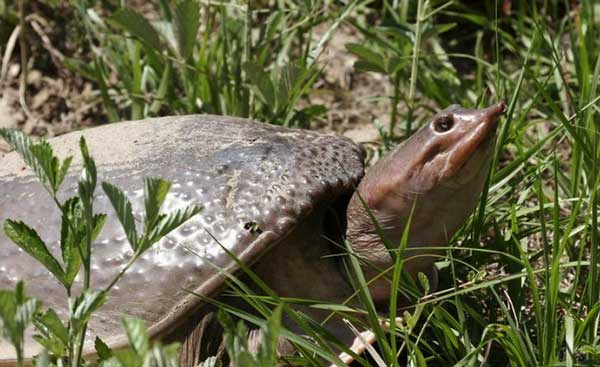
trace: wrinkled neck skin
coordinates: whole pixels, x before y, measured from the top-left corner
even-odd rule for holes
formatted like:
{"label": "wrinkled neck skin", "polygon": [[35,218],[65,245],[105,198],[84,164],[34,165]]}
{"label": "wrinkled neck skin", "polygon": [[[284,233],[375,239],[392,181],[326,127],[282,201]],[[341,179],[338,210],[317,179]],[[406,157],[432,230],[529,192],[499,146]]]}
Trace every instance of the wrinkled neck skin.
{"label": "wrinkled neck skin", "polygon": [[[407,250],[403,253],[405,269],[414,277],[420,272],[428,276],[432,291],[437,287],[437,271],[434,264],[444,252],[430,247],[443,247],[471,214],[477,203],[488,172],[493,148],[496,118],[504,111],[504,106],[499,104],[483,110],[466,110],[454,105],[443,111],[412,137],[381,160],[369,170],[351,199],[347,213],[347,238],[354,250],[368,266],[362,266],[366,277],[370,279],[393,266],[393,262],[379,235],[365,206],[369,208],[383,232],[385,239],[394,247],[399,246],[407,221],[411,217]],[[390,293],[389,280],[382,279],[371,283],[370,291],[375,303],[387,303]],[[453,130],[440,132],[435,129],[436,117],[450,115],[454,120]]]}

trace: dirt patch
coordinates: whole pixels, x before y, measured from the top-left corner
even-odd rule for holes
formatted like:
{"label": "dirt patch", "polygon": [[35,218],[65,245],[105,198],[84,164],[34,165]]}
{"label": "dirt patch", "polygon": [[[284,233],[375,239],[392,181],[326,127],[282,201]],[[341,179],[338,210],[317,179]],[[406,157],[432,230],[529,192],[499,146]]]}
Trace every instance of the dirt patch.
{"label": "dirt patch", "polygon": [[0,118],[7,119],[3,124],[18,128],[30,135],[44,137],[50,137],[83,127],[92,126],[106,121],[99,102],[98,94],[93,88],[91,83],[86,82],[75,76],[71,78],[63,78],[46,74],[39,70],[28,71],[25,98],[25,106],[23,106],[19,98],[19,64],[11,64],[11,69],[15,69],[14,76],[8,79],[7,85],[2,91],[2,101],[1,106],[4,115],[0,114]]}
{"label": "dirt patch", "polygon": [[[80,45],[76,44],[70,36],[73,32],[65,20],[72,18],[73,9],[67,5],[57,9],[46,9],[43,3],[31,2],[31,13],[25,18],[27,25],[25,36],[27,51],[26,82],[21,86],[22,69],[20,61],[19,41],[12,48],[9,44],[1,49],[3,60],[2,70],[4,74],[0,76],[0,117],[2,125],[17,128],[32,136],[49,137],[84,127],[98,124],[107,121],[102,109],[98,92],[94,88],[92,83],[69,71],[62,61],[69,57],[77,58],[85,51]],[[22,87],[24,91],[22,99],[19,92]],[[60,15],[54,14],[56,10]]]}
{"label": "dirt patch", "polygon": [[[380,135],[374,124],[376,120],[383,126],[389,126],[389,113],[391,109],[390,96],[393,88],[387,77],[376,73],[357,73],[353,67],[358,58],[346,50],[345,45],[349,43],[360,43],[364,41],[362,35],[355,29],[348,25],[342,25],[335,32],[321,57],[320,63],[324,65],[323,75],[316,83],[308,101],[313,104],[322,104],[328,108],[324,124],[315,123],[314,128],[344,135],[359,143],[373,142],[380,140]],[[322,27],[315,32],[317,38],[327,30]]]}
{"label": "dirt patch", "polygon": [[[78,58],[83,51],[63,38],[65,30],[56,30],[62,26],[54,20],[43,18],[43,11],[38,9],[39,14],[29,17],[31,25],[28,35],[28,44],[33,46],[28,52],[28,67],[23,104],[19,99],[20,78],[21,70],[19,63],[18,46],[13,50],[3,85],[0,89],[0,117],[2,126],[15,127],[33,136],[48,137],[107,122],[98,89],[92,83],[69,71],[62,61],[66,57]],[[312,122],[310,128],[345,135],[357,142],[366,143],[379,141],[380,136],[373,123],[376,119],[383,127],[389,123],[391,85],[385,76],[374,73],[356,73],[353,67],[356,57],[344,48],[348,42],[358,43],[364,40],[359,32],[349,25],[341,25],[334,33],[319,62],[324,67],[323,72],[307,99],[302,101],[302,105],[319,104],[327,107],[328,111],[324,118]],[[315,42],[328,28],[330,24],[324,24],[315,33]],[[156,13],[155,9],[140,6],[147,17]]]}

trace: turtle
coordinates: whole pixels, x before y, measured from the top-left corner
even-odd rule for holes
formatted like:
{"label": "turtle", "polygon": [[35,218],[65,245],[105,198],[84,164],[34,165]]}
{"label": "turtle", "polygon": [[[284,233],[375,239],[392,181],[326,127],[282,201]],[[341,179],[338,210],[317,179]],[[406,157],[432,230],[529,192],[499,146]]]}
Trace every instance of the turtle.
{"label": "turtle", "polygon": [[[338,256],[341,248],[332,244],[345,238],[366,265],[362,268],[368,281],[394,264],[382,240],[398,244],[410,216],[411,220],[405,266],[410,274],[426,273],[433,289],[437,284],[437,251],[428,247],[445,245],[473,211],[487,176],[498,118],[507,109],[503,102],[479,109],[467,109],[454,104],[441,111],[413,135],[366,170],[364,149],[345,137],[272,125],[241,118],[205,115],[163,117],[105,125],[53,138],[49,141],[59,156],[75,155],[73,166],[82,165],[77,155],[80,137],[84,135],[98,167],[99,180],[109,181],[129,194],[135,213],[141,215],[143,177],[159,176],[173,182],[164,206],[168,211],[195,203],[202,205],[204,210],[146,252],[112,290],[107,303],[91,318],[84,353],[93,355],[93,337],[98,336],[112,348],[123,348],[128,342],[120,322],[123,315],[144,319],[153,338],[183,342],[180,356],[181,366],[196,366],[206,348],[199,341],[208,334],[206,314],[213,311],[202,297],[218,297],[225,290],[227,274],[239,272],[240,264],[246,264],[279,295],[340,303],[354,292]],[[60,247],[58,233],[61,218],[55,205],[16,152],[0,155],[0,223],[9,218],[24,221],[36,229],[56,256]],[[0,232],[0,289],[14,289],[18,280],[25,280],[28,295],[38,298],[61,317],[67,316],[64,288],[44,269]],[[105,286],[133,255],[116,216],[110,215],[94,246],[92,287]],[[384,308],[390,297],[389,281],[377,278],[368,287],[375,304]],[[355,336],[337,319],[324,326],[346,343],[351,343]],[[0,366],[14,365],[13,349],[0,340]],[[58,196],[65,199],[77,189],[77,175],[68,175]],[[113,214],[107,196],[98,191],[95,198],[95,211]],[[27,334],[25,352],[27,359],[40,352],[41,347]],[[309,315],[322,320],[324,311],[308,308]]]}

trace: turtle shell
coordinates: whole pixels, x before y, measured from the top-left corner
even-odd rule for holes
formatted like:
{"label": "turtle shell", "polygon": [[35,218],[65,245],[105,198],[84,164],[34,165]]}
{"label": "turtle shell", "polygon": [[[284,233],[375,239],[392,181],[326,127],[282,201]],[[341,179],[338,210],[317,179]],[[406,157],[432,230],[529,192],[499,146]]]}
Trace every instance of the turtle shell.
{"label": "turtle shell", "polygon": [[[169,211],[192,204],[202,205],[204,210],[146,252],[111,291],[108,302],[94,315],[89,324],[86,352],[93,352],[91,340],[97,335],[110,346],[117,348],[127,344],[120,318],[128,316],[144,319],[152,336],[158,336],[198,307],[203,302],[189,291],[208,296],[215,296],[224,286],[222,270],[233,272],[237,270],[236,264],[220,246],[225,247],[244,262],[250,264],[283,239],[319,204],[352,191],[364,173],[362,150],[348,139],[309,131],[284,128],[236,118],[201,115],[159,118],[113,124],[68,134],[49,140],[59,157],[74,156],[74,173],[81,167],[78,144],[80,136],[84,135],[98,168],[99,182],[108,181],[124,190],[131,201],[136,219],[143,216],[143,177],[161,177],[173,182],[162,211]],[[0,223],[9,218],[23,221],[37,230],[56,258],[60,260],[59,249],[60,214],[53,202],[17,154],[12,152],[0,157]],[[27,295],[43,300],[44,307],[52,308],[63,318],[67,317],[66,291],[50,273],[8,239],[2,231],[0,235],[0,289],[14,289],[18,280],[25,280]],[[105,287],[125,265],[133,254],[107,197],[98,187],[94,205],[95,212],[108,213],[108,220],[93,247],[92,288]],[[61,201],[76,194],[78,173],[66,177],[59,195]],[[0,340],[0,364],[7,363],[15,357],[11,346]],[[41,350],[28,334],[26,342],[26,356],[31,357]],[[81,273],[74,286],[75,295],[81,288]]]}

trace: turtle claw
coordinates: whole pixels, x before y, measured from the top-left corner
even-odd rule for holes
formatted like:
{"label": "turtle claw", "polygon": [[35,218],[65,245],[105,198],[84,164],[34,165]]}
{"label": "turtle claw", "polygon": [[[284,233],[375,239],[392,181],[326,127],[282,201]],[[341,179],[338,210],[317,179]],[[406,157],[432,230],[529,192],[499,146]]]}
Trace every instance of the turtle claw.
{"label": "turtle claw", "polygon": [[[376,341],[376,334],[371,330],[367,330],[360,332],[349,320],[343,319],[344,322],[355,336],[349,349],[356,355],[362,355],[365,351],[369,352],[379,367],[380,366],[386,366],[382,359],[372,346]],[[344,364],[349,365],[354,361],[354,357],[346,352],[342,352],[338,356]],[[333,367],[334,365],[329,366]]]}
{"label": "turtle claw", "polygon": [[[376,340],[375,334],[371,330],[367,330],[362,332],[359,332],[352,326],[353,332],[355,331],[358,333],[355,333],[356,337],[353,342],[349,349],[357,355],[362,355],[368,348],[372,348],[372,345]],[[354,361],[354,357],[346,352],[341,352],[338,356],[344,364],[349,365]],[[328,367],[336,367],[335,364],[332,364]]]}
{"label": "turtle claw", "polygon": [[[361,355],[367,351],[368,351],[378,367],[385,367],[387,366],[383,359],[373,347],[373,344],[377,341],[375,333],[370,329],[360,332],[349,320],[343,320],[355,336],[349,349],[356,355]],[[341,352],[338,357],[344,364],[349,365],[356,359],[353,356],[345,352]],[[380,320],[380,325],[386,330],[390,330],[391,323],[387,320]],[[394,320],[396,325],[403,323],[403,317],[398,317]],[[336,364],[332,364],[328,367],[336,367]]]}

